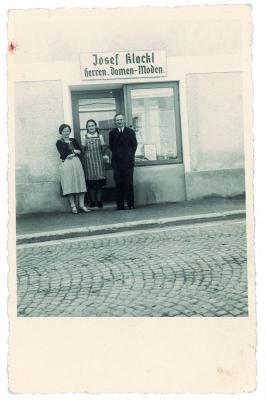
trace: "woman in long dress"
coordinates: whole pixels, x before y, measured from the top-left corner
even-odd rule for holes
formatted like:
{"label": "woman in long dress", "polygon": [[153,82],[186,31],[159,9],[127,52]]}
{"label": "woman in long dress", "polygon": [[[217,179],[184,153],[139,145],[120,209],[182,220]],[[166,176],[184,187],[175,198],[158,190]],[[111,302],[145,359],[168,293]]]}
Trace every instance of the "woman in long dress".
{"label": "woman in long dress", "polygon": [[90,207],[94,207],[97,205],[98,209],[103,207],[102,196],[102,186],[106,185],[106,176],[104,162],[106,155],[104,155],[105,148],[106,148],[103,137],[99,132],[95,120],[89,119],[86,124],[87,132],[85,136],[85,145],[83,157],[83,163],[85,174],[86,181],[90,197]]}
{"label": "woman in long dress", "polygon": [[[86,184],[85,180],[84,171],[79,157],[81,156],[81,149],[78,143],[74,138],[70,138],[69,136],[71,132],[71,128],[68,124],[63,124],[59,126],[59,131],[61,138],[56,142],[56,146],[61,158],[62,162],[60,169],[60,179],[63,196],[67,196],[70,204],[72,213],[77,214],[79,209],[80,210],[86,213],[90,211],[84,204],[84,198],[86,191]],[[77,207],[75,201],[75,196],[79,197],[78,198],[78,208]]]}

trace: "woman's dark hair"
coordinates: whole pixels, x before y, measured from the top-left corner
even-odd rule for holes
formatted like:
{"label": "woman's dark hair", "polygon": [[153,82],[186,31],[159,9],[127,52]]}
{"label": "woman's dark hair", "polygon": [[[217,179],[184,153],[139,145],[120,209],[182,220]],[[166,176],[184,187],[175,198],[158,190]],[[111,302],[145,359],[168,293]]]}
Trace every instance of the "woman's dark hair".
{"label": "woman's dark hair", "polygon": [[62,134],[62,132],[65,128],[69,128],[69,129],[71,133],[71,129],[70,125],[66,124],[61,124],[59,127],[59,133]]}
{"label": "woman's dark hair", "polygon": [[99,129],[98,129],[96,121],[93,119],[89,119],[88,121],[87,119],[86,125],[87,131],[88,133],[88,128],[87,127],[89,122],[95,123],[94,124],[96,128],[96,131],[99,135]]}

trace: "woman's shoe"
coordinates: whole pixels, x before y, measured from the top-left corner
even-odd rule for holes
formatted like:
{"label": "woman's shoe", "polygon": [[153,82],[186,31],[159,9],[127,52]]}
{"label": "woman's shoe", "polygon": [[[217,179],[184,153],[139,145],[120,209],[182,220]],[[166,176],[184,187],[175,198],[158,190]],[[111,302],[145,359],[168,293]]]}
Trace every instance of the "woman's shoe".
{"label": "woman's shoe", "polygon": [[84,206],[79,206],[79,209],[84,212],[87,213],[91,211],[91,210]]}
{"label": "woman's shoe", "polygon": [[72,207],[71,205],[71,210],[73,214],[78,214],[78,211],[75,205],[73,205]]}
{"label": "woman's shoe", "polygon": [[103,203],[101,201],[97,201],[97,207],[99,208],[103,208]]}

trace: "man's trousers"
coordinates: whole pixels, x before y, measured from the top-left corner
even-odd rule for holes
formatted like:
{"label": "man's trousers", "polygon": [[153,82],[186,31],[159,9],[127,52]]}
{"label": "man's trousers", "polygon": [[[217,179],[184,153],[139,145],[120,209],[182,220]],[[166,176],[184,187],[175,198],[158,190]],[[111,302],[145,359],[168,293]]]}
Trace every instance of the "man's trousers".
{"label": "man's trousers", "polygon": [[116,167],[115,166],[113,170],[114,174],[114,178],[116,186],[116,196],[117,208],[119,209],[124,208],[124,201],[126,200],[127,204],[129,208],[134,207],[134,200],[133,181],[133,177],[134,167],[122,169]]}

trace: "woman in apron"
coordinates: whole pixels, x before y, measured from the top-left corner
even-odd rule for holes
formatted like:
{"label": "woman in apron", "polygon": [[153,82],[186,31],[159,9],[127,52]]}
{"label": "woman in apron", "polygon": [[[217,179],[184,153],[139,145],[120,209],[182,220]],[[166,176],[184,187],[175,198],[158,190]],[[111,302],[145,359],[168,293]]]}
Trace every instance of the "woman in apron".
{"label": "woman in apron", "polygon": [[99,132],[95,120],[89,119],[86,124],[87,132],[85,136],[85,147],[83,157],[83,163],[85,174],[86,182],[90,197],[90,202],[89,206],[93,208],[93,207],[97,206],[99,208],[103,208],[102,197],[102,186],[106,185],[106,175],[105,170],[104,161],[107,156],[104,155],[105,145],[103,137]]}

